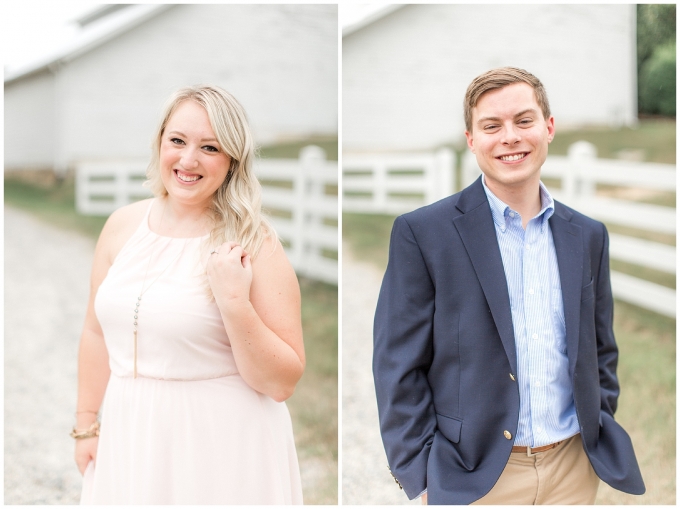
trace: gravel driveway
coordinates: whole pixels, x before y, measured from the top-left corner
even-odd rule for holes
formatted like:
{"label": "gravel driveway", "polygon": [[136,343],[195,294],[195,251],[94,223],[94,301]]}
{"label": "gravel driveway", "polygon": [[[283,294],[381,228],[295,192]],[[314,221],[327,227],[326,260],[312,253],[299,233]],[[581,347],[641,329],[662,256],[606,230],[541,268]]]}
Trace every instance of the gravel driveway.
{"label": "gravel driveway", "polygon": [[346,247],[343,251],[342,342],[342,395],[342,504],[364,504],[368,505],[391,504],[420,504],[420,499],[411,502],[395,482],[388,470],[386,457],[380,437],[377,408],[371,368],[372,350],[372,327],[375,308],[383,274],[370,264],[354,260]]}
{"label": "gravel driveway", "polygon": [[76,400],[77,348],[86,308],[94,242],[76,233],[58,230],[39,221],[24,212],[5,206],[5,254],[4,405],[5,410],[4,433],[4,504],[77,504],[80,498],[81,478],[73,459],[74,441],[68,434],[73,425]]}

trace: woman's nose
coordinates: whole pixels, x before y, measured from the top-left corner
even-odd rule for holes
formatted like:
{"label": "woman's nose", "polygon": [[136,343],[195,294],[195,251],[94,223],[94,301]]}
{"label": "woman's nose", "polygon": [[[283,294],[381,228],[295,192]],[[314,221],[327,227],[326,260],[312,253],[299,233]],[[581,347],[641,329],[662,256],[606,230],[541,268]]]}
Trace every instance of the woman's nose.
{"label": "woman's nose", "polygon": [[193,148],[189,147],[185,147],[181,155],[180,163],[184,169],[192,169],[198,166],[198,159]]}

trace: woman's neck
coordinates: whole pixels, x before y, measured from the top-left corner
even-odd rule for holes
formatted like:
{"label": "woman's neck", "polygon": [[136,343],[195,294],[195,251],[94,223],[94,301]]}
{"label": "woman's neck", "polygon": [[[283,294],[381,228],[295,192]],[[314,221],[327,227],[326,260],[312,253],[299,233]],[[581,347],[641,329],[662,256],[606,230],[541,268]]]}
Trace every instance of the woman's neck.
{"label": "woman's neck", "polygon": [[180,203],[167,196],[157,200],[156,206],[152,208],[151,215],[149,222],[152,230],[160,235],[172,237],[199,237],[209,233],[212,226],[212,221],[208,206],[199,206]]}

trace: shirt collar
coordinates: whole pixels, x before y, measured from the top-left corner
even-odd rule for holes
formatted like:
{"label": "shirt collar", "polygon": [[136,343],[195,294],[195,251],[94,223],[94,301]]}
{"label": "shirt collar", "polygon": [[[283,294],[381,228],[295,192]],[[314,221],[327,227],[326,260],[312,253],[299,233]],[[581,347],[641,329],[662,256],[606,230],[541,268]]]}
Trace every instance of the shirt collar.
{"label": "shirt collar", "polygon": [[[487,186],[485,182],[485,175],[482,173],[482,184],[491,208],[492,215],[494,222],[504,230],[505,230],[507,218],[512,209],[495,195]],[[535,217],[542,216],[541,225],[541,231],[543,231],[548,220],[554,214],[554,201],[551,195],[543,183],[539,181],[539,188],[542,207],[540,211]]]}

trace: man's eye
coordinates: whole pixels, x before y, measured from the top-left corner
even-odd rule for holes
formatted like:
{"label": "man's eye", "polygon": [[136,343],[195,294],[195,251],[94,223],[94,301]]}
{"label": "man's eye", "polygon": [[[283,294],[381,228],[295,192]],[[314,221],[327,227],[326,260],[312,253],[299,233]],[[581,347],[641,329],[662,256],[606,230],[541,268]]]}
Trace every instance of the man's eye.
{"label": "man's eye", "polygon": [[525,125],[532,123],[532,120],[530,119],[523,119],[518,123]]}
{"label": "man's eye", "polygon": [[485,128],[483,129],[488,130],[492,130],[497,128],[499,126],[497,125],[488,125],[483,127]]}

